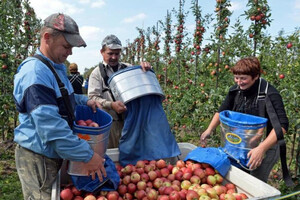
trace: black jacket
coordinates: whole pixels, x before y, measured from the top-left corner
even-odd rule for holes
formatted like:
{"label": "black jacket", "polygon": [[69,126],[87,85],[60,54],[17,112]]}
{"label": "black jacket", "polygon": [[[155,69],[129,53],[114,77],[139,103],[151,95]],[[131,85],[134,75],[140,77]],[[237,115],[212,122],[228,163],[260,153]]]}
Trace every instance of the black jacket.
{"label": "black jacket", "polygon": [[[217,112],[220,112],[224,110],[228,110],[259,116],[259,111],[257,99],[258,93],[259,79],[248,89],[244,90],[240,90],[237,85],[232,86],[229,91],[225,99]],[[268,90],[267,94],[273,105],[279,119],[281,125],[287,132],[289,123],[286,114],[283,103],[282,98],[278,91],[271,85],[269,84]],[[264,113],[264,117],[268,119],[267,128],[267,136],[273,128],[271,124],[269,117],[265,109]]]}
{"label": "black jacket", "polygon": [[83,94],[82,88],[83,82],[83,77],[78,73],[74,74],[70,74],[72,75],[68,76],[68,78],[70,81],[73,87],[75,95],[76,94]]}

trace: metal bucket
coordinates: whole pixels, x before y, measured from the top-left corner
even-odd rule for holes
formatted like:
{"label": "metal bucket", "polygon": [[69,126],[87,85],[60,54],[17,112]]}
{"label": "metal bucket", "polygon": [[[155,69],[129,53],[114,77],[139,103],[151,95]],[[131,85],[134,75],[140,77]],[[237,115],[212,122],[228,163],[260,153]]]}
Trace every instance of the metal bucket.
{"label": "metal bucket", "polygon": [[126,103],[137,98],[151,94],[155,94],[161,96],[164,100],[164,95],[159,83],[154,72],[150,70],[146,72],[143,72],[140,66],[133,66],[119,71],[114,74],[109,78],[108,83],[113,95],[115,99]]}
{"label": "metal bucket", "polygon": [[[102,110],[98,109],[96,113],[93,113],[92,109],[87,106],[80,105],[76,107],[76,121],[81,119],[84,120],[90,119],[99,124],[99,127],[93,127],[79,126],[74,122],[73,132],[77,134],[79,138],[86,140],[92,149],[103,158],[107,148],[109,138],[110,130],[112,122],[112,118],[109,114]],[[82,162],[70,161],[68,168],[68,174],[72,175],[81,176],[87,176],[88,172],[85,168],[86,164]]]}
{"label": "metal bucket", "polygon": [[264,131],[264,127],[266,126],[267,120],[266,118],[241,113],[232,111],[225,110],[220,113],[220,123],[222,139],[222,143],[224,152],[228,154],[229,156],[245,166],[248,161],[247,155],[250,150],[258,146],[261,141],[263,137]]}

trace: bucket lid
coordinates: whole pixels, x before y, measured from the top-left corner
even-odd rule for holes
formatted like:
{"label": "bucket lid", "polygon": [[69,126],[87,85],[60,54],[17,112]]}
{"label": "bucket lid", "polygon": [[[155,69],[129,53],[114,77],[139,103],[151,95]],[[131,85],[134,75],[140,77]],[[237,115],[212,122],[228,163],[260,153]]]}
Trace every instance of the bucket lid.
{"label": "bucket lid", "polygon": [[267,123],[268,119],[261,117],[243,113],[233,111],[225,110],[221,112],[220,112],[219,116],[221,122],[231,127],[235,127],[243,129],[257,129],[265,127]]}

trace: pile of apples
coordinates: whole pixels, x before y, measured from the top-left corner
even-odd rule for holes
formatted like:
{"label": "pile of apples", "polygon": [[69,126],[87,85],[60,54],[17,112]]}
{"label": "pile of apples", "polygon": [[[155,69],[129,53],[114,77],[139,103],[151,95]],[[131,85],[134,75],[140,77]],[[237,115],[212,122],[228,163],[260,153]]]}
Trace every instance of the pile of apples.
{"label": "pile of apples", "polygon": [[76,123],[77,125],[82,126],[97,127],[99,127],[99,124],[90,119],[86,119],[88,120],[77,120]]}
{"label": "pile of apples", "polygon": [[[88,193],[84,194],[83,193],[77,194],[74,192],[78,192],[74,186],[62,190],[61,197],[64,200],[123,200],[132,200],[136,199],[141,200],[226,200],[241,200],[249,198],[243,193],[238,193],[235,185],[231,183],[223,183],[225,182],[222,176],[211,166],[205,163],[200,163],[188,160],[189,161],[178,160],[175,165],[169,164],[165,160],[161,159],[157,161],[154,160],[150,161],[139,160],[135,165],[129,164],[123,167],[118,164],[115,165],[120,176],[120,182],[117,191],[102,191],[97,194]],[[67,199],[62,197],[62,193],[67,189],[69,193],[73,194],[72,198]]]}

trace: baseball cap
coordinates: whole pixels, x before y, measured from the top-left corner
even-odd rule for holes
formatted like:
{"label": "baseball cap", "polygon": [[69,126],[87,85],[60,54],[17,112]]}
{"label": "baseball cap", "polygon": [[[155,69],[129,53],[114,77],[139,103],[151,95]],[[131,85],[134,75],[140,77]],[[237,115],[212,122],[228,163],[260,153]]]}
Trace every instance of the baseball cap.
{"label": "baseball cap", "polygon": [[102,42],[102,47],[105,46],[109,48],[110,49],[122,49],[122,45],[120,40],[114,35],[109,35],[105,37]]}
{"label": "baseball cap", "polygon": [[78,25],[76,23],[70,16],[60,13],[56,13],[47,17],[44,21],[44,26],[51,28],[52,28],[61,32],[63,32],[62,33],[66,40],[71,46],[76,47],[82,47],[80,46],[86,47],[86,43],[85,42],[82,38],[79,33]]}

